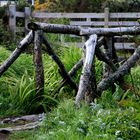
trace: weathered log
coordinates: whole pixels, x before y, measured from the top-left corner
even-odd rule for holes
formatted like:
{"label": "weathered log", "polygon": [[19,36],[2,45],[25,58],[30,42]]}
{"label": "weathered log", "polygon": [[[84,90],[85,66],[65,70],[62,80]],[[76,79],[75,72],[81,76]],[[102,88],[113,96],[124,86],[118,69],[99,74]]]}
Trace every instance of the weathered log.
{"label": "weathered log", "polygon": [[140,27],[124,27],[108,28],[90,28],[89,26],[89,28],[77,26],[65,25],[51,24],[35,22],[36,23],[32,22],[28,24],[28,28],[32,30],[43,30],[44,32],[51,33],[57,33],[68,34],[72,34],[84,36],[89,35],[96,34],[100,36],[109,35],[109,36],[120,35],[118,36],[125,34],[133,34],[135,35],[140,33]]}
{"label": "weathered log", "polygon": [[27,47],[30,43],[31,45],[31,43],[33,39],[33,34],[31,30],[28,35],[21,41],[17,47],[12,53],[9,57],[10,58],[6,58],[8,59],[4,61],[4,62],[0,67],[0,77],[12,64],[19,56]]}
{"label": "weathered log", "polygon": [[84,65],[82,70],[82,74],[80,78],[79,88],[78,91],[75,101],[76,105],[79,105],[80,101],[83,99],[86,94],[91,94],[89,95],[93,94],[94,91],[92,91],[91,86],[92,85],[91,80],[91,74],[92,76],[91,70],[94,56],[96,44],[97,39],[97,35],[91,35],[89,39],[86,42],[84,48],[85,46],[86,52],[86,53],[83,60],[84,60]]}
{"label": "weathered log", "polygon": [[9,133],[13,131],[17,131],[30,130],[38,127],[42,124],[39,122],[32,122],[34,123],[29,123],[24,125],[16,126],[4,128],[0,128],[0,132],[5,131],[9,132]]}
{"label": "weathered log", "polygon": [[95,51],[95,55],[96,55],[98,59],[106,63],[107,64],[109,65],[107,66],[111,66],[109,67],[113,70],[111,71],[115,71],[118,69],[116,67],[111,60],[110,58],[109,60],[109,58],[105,53],[100,50],[100,48],[104,43],[105,39],[104,41],[104,37],[100,37],[102,38],[98,39],[97,46]]}
{"label": "weathered log", "polygon": [[61,73],[61,74],[65,80],[66,78],[68,83],[74,90],[75,88],[76,92],[78,88],[76,84],[72,79],[66,70],[65,67],[59,58],[55,53],[48,42],[44,35],[42,37],[44,45],[45,44],[47,52],[57,64],[59,66]]}
{"label": "weathered log", "polygon": [[44,91],[44,71],[42,59],[42,53],[41,49],[42,39],[42,31],[35,31],[34,36],[34,53],[33,57],[35,68],[35,73],[36,71],[35,76],[36,88],[36,92],[38,96],[43,95]]}
{"label": "weathered log", "polygon": [[[108,58],[115,64],[117,64],[117,56],[116,51],[114,45],[114,37],[110,36],[109,37],[105,37],[104,48],[105,48],[105,52]],[[104,78],[109,76],[107,75],[110,75],[113,71],[111,70],[113,69],[108,66],[110,65],[104,64],[104,71],[103,76]],[[111,87],[112,92],[115,92],[115,87],[116,89],[115,85],[112,85],[112,89]]]}
{"label": "weathered log", "polygon": [[[82,67],[83,63],[83,59],[80,59],[73,67],[69,72],[69,74],[72,78],[73,77],[79,68]],[[67,81],[67,79],[64,79],[59,82],[60,83],[58,87],[55,89],[54,94],[60,90],[65,84]]]}
{"label": "weathered log", "polygon": [[115,72],[117,69],[113,62],[112,62],[110,58],[109,60],[109,57],[105,54],[97,47],[96,48],[96,52],[95,53],[98,59],[106,63],[107,65],[108,63],[108,65],[113,72]]}
{"label": "weathered log", "polygon": [[10,117],[2,119],[0,119],[0,124],[13,124],[17,125],[24,124],[31,122],[38,122],[42,121],[45,117],[45,114],[43,113],[41,114],[28,115],[16,117]]}
{"label": "weathered log", "polygon": [[41,23],[38,22],[34,23],[32,22],[28,24],[28,28],[32,30],[43,30],[44,32],[51,33],[56,33],[67,34],[71,34],[80,35],[80,33],[81,27],[75,26],[65,25],[59,24],[55,24]]}
{"label": "weathered log", "polygon": [[33,129],[40,126],[41,122],[44,120],[45,116],[45,114],[40,114],[36,115],[29,115],[18,117],[4,118],[6,119],[0,120],[0,124],[7,125],[12,125],[12,127],[10,127],[0,128],[0,133],[6,132],[7,134],[7,132],[20,131]]}
{"label": "weathered log", "polygon": [[111,74],[106,78],[101,81],[98,85],[97,87],[97,91],[99,95],[110,86],[120,78],[122,77],[129,72],[132,67],[134,66],[137,61],[138,59],[139,61],[140,55],[140,45],[135,51],[131,57],[121,66],[120,66],[116,72]]}
{"label": "weathered log", "polygon": [[94,34],[106,36],[113,36],[117,35],[120,36],[120,34],[123,35],[128,34],[126,35],[130,34],[135,35],[140,33],[140,27],[135,27],[135,26],[133,27],[123,27],[109,28],[81,28],[80,36],[81,35],[89,35]]}

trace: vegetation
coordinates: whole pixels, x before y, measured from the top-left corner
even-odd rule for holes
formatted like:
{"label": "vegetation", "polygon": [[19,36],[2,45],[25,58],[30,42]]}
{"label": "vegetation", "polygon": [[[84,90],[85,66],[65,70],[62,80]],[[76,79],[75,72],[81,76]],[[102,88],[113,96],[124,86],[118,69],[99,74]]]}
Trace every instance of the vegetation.
{"label": "vegetation", "polygon": [[[19,138],[22,140],[22,139],[26,138],[30,140],[34,139],[37,140],[54,140],[52,139],[61,140],[66,140],[64,139],[73,140],[109,140],[109,139],[113,140],[117,139],[118,140],[139,140],[140,134],[140,117],[139,108],[136,108],[131,106],[127,107],[125,106],[121,107],[117,104],[116,103],[116,96],[117,92],[113,94],[105,93],[104,94],[101,99],[94,103],[89,106],[84,105],[80,108],[79,109],[75,107],[74,102],[71,100],[67,100],[60,103],[57,108],[54,109],[51,113],[47,113],[46,118],[42,124],[41,128],[39,130],[35,130],[24,134],[21,132],[15,134],[11,136],[11,140],[13,139],[15,140]],[[110,100],[112,100],[112,106],[109,105]],[[139,106],[139,102],[137,102],[137,107]],[[21,136],[25,136],[24,138]]]}
{"label": "vegetation", "polygon": [[135,12],[133,11],[137,12],[139,11],[140,1],[138,0],[75,0],[77,1],[73,0],[51,0],[52,4],[48,7],[48,10],[60,12],[96,12],[101,12],[103,11],[105,7],[109,7],[111,12]]}
{"label": "vegetation", "polygon": [[[35,113],[40,105],[44,107],[44,110],[49,110],[62,98],[67,96],[72,97],[73,93],[73,92],[69,87],[69,91],[67,86],[63,88],[62,88],[60,92],[55,92],[55,88],[57,88],[61,79],[61,77],[59,73],[58,68],[56,65],[48,55],[44,54],[43,57],[44,64],[45,80],[45,91],[43,97],[43,101],[39,103],[37,97],[36,99],[34,80],[34,68],[32,60],[32,56],[29,54],[22,54],[19,58],[12,66],[0,79],[1,88],[0,95],[1,93],[0,102],[0,108],[1,110],[0,115],[3,116],[7,115],[24,114]],[[78,48],[73,47],[67,48],[68,47],[61,49],[61,52],[59,49],[59,55],[66,67],[68,71],[72,68],[72,67],[80,58],[81,54],[81,50]],[[11,53],[2,47],[0,47],[0,57],[1,63],[10,55],[10,54]],[[74,78],[77,80],[79,76],[78,76]],[[5,112],[5,108],[6,106],[6,110]]]}
{"label": "vegetation", "polygon": [[[140,140],[140,108],[139,110],[140,103],[139,99],[140,81],[140,65],[132,69],[131,74],[125,77],[125,80],[132,85],[133,90],[132,91],[129,86],[127,91],[124,91],[119,85],[115,84],[117,90],[113,93],[109,90],[104,91],[104,92],[100,98],[96,99],[88,106],[83,103],[80,108],[77,108],[74,103],[75,93],[67,84],[57,92],[57,89],[61,78],[58,67],[47,54],[43,50],[43,58],[45,82],[45,86],[43,95],[40,95],[44,98],[40,101],[36,95],[34,80],[35,75],[34,70],[34,65],[32,59],[32,48],[30,48],[31,51],[27,53],[24,52],[8,70],[0,78],[0,118],[11,116],[17,116],[27,114],[41,113],[46,112],[46,118],[42,123],[40,128],[30,131],[17,132],[10,135],[10,140],[25,140],[23,139],[32,140],[66,140],[64,139],[73,140]],[[38,1],[36,0],[35,7],[36,10],[43,10],[47,8],[51,11],[66,12],[102,12],[104,7],[109,6],[111,11],[129,11],[130,8],[133,11],[139,11],[140,1],[138,0],[116,0],[118,1],[112,0],[76,0],[56,0],[58,1],[48,0],[45,4],[39,5]],[[48,37],[53,43],[53,48],[60,58],[69,72],[72,67],[81,57],[81,49],[74,46],[64,47],[53,42],[59,41],[60,39],[58,35],[52,35],[48,34]],[[9,39],[11,36],[9,32],[5,30],[7,23],[3,22],[6,17],[0,18],[0,66],[11,53],[8,49],[14,48],[15,44]],[[99,82],[102,77],[102,62],[96,60],[96,70],[97,82]],[[81,68],[73,78],[78,85],[79,78],[81,73]],[[19,9],[22,10],[25,5],[27,5],[26,1],[19,0]],[[67,20],[63,19],[58,21],[54,20],[51,22],[63,23],[67,24]],[[74,41],[79,39],[72,39],[68,36],[64,36],[66,40]],[[0,14],[4,15],[5,11],[4,9],[0,8]],[[39,110],[41,106],[44,110]],[[135,39],[139,42],[138,38]]]}
{"label": "vegetation", "polygon": [[[80,140],[90,140],[94,139],[99,140],[107,140],[111,139],[124,140],[139,140],[140,135],[139,104],[139,97],[130,91],[129,90],[125,92],[116,84],[116,90],[113,94],[108,90],[103,93],[101,98],[97,99],[89,106],[83,104],[81,108],[76,108],[73,101],[74,94],[70,87],[66,86],[59,91],[61,92],[54,92],[59,83],[60,77],[56,64],[44,52],[43,57],[44,66],[45,72],[45,91],[43,96],[44,98],[42,102],[38,102],[35,92],[34,81],[34,67],[32,61],[32,56],[29,54],[22,54],[20,57],[4,75],[0,79],[1,90],[0,93],[0,117],[15,115],[28,114],[37,112],[40,105],[43,106],[46,113],[46,118],[42,124],[41,128],[30,131],[17,132],[9,136],[11,140],[26,139],[30,140],[34,139],[39,140],[53,139],[60,140],[66,139],[73,140],[71,139]],[[68,71],[79,60],[81,55],[81,51],[79,48],[71,47],[60,47],[54,46],[54,48],[57,53],[62,60]],[[1,64],[9,55],[11,53],[1,46],[0,49],[0,56]],[[137,68],[132,69],[133,78],[137,77],[134,83],[137,88],[139,88],[139,67],[135,67]],[[101,78],[101,62],[97,61],[96,66],[97,75],[99,75],[98,80]],[[74,79],[77,81],[79,78],[80,72]],[[131,79],[128,75],[127,80],[131,82]]]}

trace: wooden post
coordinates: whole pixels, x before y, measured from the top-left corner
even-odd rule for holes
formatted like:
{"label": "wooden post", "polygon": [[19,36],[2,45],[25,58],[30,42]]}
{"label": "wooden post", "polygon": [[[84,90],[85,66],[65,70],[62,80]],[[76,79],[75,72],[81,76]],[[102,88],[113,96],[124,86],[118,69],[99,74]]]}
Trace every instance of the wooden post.
{"label": "wooden post", "polygon": [[95,92],[95,87],[97,86],[92,86],[96,84],[97,83],[91,83],[93,82],[92,78],[95,73],[92,73],[92,66],[94,57],[97,38],[97,36],[95,33],[93,36],[92,34],[88,40],[87,40],[83,49],[84,49],[84,57],[83,59],[84,63],[81,77],[80,78],[79,88],[78,91],[75,101],[76,105],[79,105],[81,100],[85,97],[85,101],[88,103],[90,103],[93,99],[93,97],[96,91]]}
{"label": "wooden post", "polygon": [[42,95],[44,91],[44,72],[42,58],[41,45],[42,41],[42,37],[41,34],[42,36],[42,31],[36,31],[34,37],[34,62],[36,73],[36,91],[38,96]]}
{"label": "wooden post", "polygon": [[9,5],[9,28],[11,32],[14,39],[15,41],[16,35],[16,6],[14,5]]}
{"label": "wooden post", "polygon": [[26,35],[29,31],[27,27],[28,23],[30,22],[31,12],[31,8],[27,7],[25,7],[25,13],[24,11],[25,17],[25,33]]}
{"label": "wooden post", "polygon": [[[113,58],[112,53],[113,45],[113,41],[112,37],[105,37],[105,41],[104,43],[105,45],[104,46],[106,55],[111,61]],[[110,75],[108,74],[113,73],[110,71],[112,71],[108,65],[104,63],[104,69],[103,67],[104,73],[105,74],[102,76],[106,77]]]}
{"label": "wooden post", "polygon": [[104,10],[105,17],[104,20],[105,23],[104,27],[107,28],[110,26],[108,25],[109,19],[109,8],[107,6]]}
{"label": "wooden post", "polygon": [[[113,60],[111,61],[115,64],[117,64],[117,60],[118,60],[116,52],[114,45],[114,38],[112,37],[105,37],[105,49],[107,57],[111,60]],[[104,77],[108,77],[111,73],[113,73],[112,69],[108,66],[110,65],[105,64],[104,75],[105,73]],[[113,84],[112,86],[112,92],[116,91],[115,90],[115,86]]]}

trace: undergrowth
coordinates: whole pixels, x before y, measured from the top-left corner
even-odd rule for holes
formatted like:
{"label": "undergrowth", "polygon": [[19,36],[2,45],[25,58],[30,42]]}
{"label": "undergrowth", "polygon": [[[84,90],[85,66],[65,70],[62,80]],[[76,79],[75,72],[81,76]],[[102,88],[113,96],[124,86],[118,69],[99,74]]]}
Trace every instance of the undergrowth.
{"label": "undergrowth", "polygon": [[[46,113],[46,118],[39,129],[27,133],[26,139],[33,140],[67,140],[139,140],[140,136],[140,112],[139,108],[131,107],[133,106],[125,107],[120,107],[118,103],[117,105],[116,102],[115,95],[111,96],[112,95],[103,95],[100,99],[95,102],[97,103],[93,103],[89,106],[88,106],[84,104],[79,108],[76,107],[73,101],[74,100],[64,100],[59,104],[57,108],[53,109],[54,110],[50,113]],[[18,132],[20,133],[16,133],[11,136],[11,140],[15,140],[19,138],[22,140],[22,133],[24,132]],[[108,96],[113,98],[110,99],[113,99],[112,103],[114,103],[114,107],[113,105],[108,108],[108,102],[104,103],[104,99],[108,100]],[[137,103],[138,107],[140,104],[138,101]],[[103,94],[107,94],[109,93],[105,93]]]}
{"label": "undergrowth", "polygon": [[[116,91],[112,94],[110,90],[104,91],[100,99],[95,99],[94,103],[89,106],[83,104],[81,108],[77,108],[73,101],[74,96],[75,98],[74,92],[67,84],[59,91],[55,91],[59,85],[59,81],[61,80],[60,72],[58,66],[51,60],[53,59],[44,53],[43,54],[44,69],[45,81],[45,88],[43,96],[43,100],[40,102],[36,97],[34,79],[34,66],[32,60],[32,55],[28,54],[22,54],[8,70],[0,78],[0,116],[3,117],[11,115],[13,116],[26,114],[35,113],[40,105],[44,107],[44,111],[46,112],[46,118],[42,124],[40,129],[32,131],[26,132],[27,133],[21,132],[15,133],[9,138],[12,140],[24,139],[31,140],[33,139],[40,140],[80,140],[139,140],[140,136],[140,113],[139,106],[140,104],[139,97],[130,90],[124,91],[115,83]],[[68,72],[72,67],[73,65],[77,63],[81,56],[81,51],[79,48],[71,47],[59,48],[58,54],[65,66]],[[135,78],[134,83],[135,87],[139,90],[140,86],[139,85],[139,66],[132,69],[133,78]],[[0,48],[0,65],[9,56],[11,52],[1,47]],[[97,83],[101,79],[102,71],[101,67],[102,63],[100,61],[96,61],[96,67]],[[78,83],[81,72],[81,68],[73,78],[77,83]],[[132,82],[132,78],[126,77],[128,82]],[[49,113],[48,110],[53,110]]]}
{"label": "undergrowth", "polygon": [[[44,97],[42,101],[38,100],[38,98],[35,93],[34,71],[34,67],[32,59],[32,55],[28,54],[22,54],[6,72],[1,76],[0,81],[0,111],[0,116],[14,115],[23,114],[27,114],[39,112],[38,108],[41,106],[43,107],[45,112],[46,111],[50,110],[63,98],[67,97],[72,97],[74,93],[74,92],[67,84],[59,91],[55,91],[59,85],[59,81],[63,78],[61,78],[58,66],[55,63],[50,56],[48,56],[44,51],[43,56],[44,71],[45,81],[45,86],[44,93],[44,94],[40,95]],[[60,47],[58,53],[56,49],[56,51],[68,71],[72,68],[73,65],[77,63],[81,56],[81,50],[78,48],[72,47],[66,48],[62,47],[60,51]],[[0,62],[1,64],[10,56],[11,52],[2,47],[0,47]],[[74,77],[75,80],[78,84],[79,75]]]}

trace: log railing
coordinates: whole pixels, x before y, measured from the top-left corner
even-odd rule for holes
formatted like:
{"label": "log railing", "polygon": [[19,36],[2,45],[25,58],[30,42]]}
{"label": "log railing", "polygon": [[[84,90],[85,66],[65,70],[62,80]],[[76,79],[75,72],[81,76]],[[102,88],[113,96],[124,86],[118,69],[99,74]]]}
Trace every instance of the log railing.
{"label": "log railing", "polygon": [[[113,86],[113,84],[117,82],[119,84],[123,87],[124,79],[123,81],[123,76],[129,72],[131,68],[135,65],[137,61],[140,57],[140,47],[138,46],[135,51],[126,62],[121,65],[116,65],[117,59],[116,51],[111,40],[115,34],[116,35],[120,34],[125,35],[140,34],[140,27],[131,27],[109,28],[98,28],[100,29],[80,27],[78,26],[52,24],[42,23],[36,23],[32,22],[28,24],[28,28],[31,30],[28,34],[19,44],[15,50],[0,67],[0,76],[5,72],[18,57],[27,46],[34,41],[34,62],[36,69],[36,87],[37,97],[43,94],[44,85],[44,81],[43,66],[41,52],[41,44],[43,43],[46,47],[46,51],[52,58],[57,64],[61,72],[61,76],[64,79],[60,81],[60,85],[57,89],[57,91],[63,86],[66,81],[77,93],[75,102],[78,106],[80,104],[81,100],[86,99],[84,100],[88,103],[92,102],[95,97],[101,96],[101,93],[108,88]],[[70,72],[66,71],[65,67],[60,59],[55,53],[46,38],[43,32],[48,33],[53,33],[72,34],[85,37],[87,39],[84,45],[83,50],[83,56],[80,61],[76,64],[74,66]],[[94,55],[100,60],[106,63],[107,66],[110,73],[107,77],[105,76],[97,85],[96,81],[95,68],[94,62],[95,64]],[[72,78],[73,74],[83,65],[83,67],[79,83],[75,83]],[[104,46],[105,52],[102,51],[101,46]]]}

